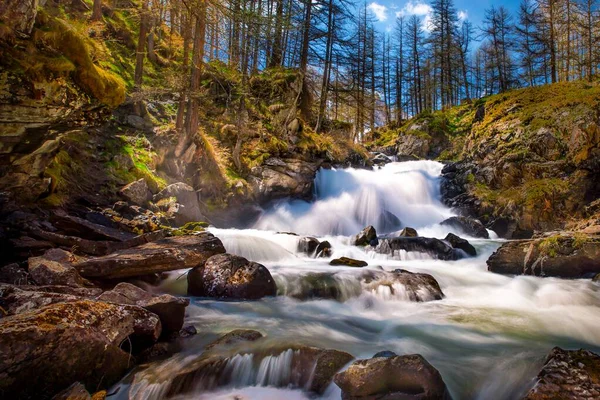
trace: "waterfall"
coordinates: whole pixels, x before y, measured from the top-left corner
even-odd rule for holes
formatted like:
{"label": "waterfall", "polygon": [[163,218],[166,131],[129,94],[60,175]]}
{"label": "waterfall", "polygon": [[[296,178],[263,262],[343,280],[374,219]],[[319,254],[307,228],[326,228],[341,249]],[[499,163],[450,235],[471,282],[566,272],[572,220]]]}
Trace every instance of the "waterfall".
{"label": "waterfall", "polygon": [[453,214],[440,203],[439,178],[443,164],[432,161],[413,161],[401,163],[391,163],[378,170],[344,169],[346,170],[324,169],[319,170],[315,182],[315,201],[311,203],[298,200],[283,202],[266,211],[256,223],[254,228],[277,231],[293,231],[300,234],[325,235],[354,235],[366,225],[374,225],[378,232],[383,233],[394,225],[390,220],[399,220],[398,229],[402,226],[424,227],[436,224]]}

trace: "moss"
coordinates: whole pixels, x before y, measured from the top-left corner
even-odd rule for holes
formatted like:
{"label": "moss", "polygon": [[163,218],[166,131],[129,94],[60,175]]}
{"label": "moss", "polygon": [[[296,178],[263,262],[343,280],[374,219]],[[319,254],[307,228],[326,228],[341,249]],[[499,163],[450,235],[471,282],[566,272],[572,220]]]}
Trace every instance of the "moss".
{"label": "moss", "polygon": [[538,249],[542,255],[545,255],[551,257],[556,257],[560,249],[561,245],[561,238],[558,234],[541,240],[538,244]]}
{"label": "moss", "polygon": [[209,224],[205,222],[188,222],[183,226],[179,228],[174,228],[166,226],[160,227],[168,232],[166,233],[170,236],[187,236],[197,234],[205,231],[205,228],[209,226]]}

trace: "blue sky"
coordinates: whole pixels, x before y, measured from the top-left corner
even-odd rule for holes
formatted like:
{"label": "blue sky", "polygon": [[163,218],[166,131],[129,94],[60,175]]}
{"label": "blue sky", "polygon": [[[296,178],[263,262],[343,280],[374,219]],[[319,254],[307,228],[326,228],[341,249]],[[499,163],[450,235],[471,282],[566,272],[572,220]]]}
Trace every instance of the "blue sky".
{"label": "blue sky", "polygon": [[[431,11],[430,2],[426,0],[367,0],[367,6],[378,19],[377,27],[383,31],[392,29],[395,24],[396,15],[399,13],[406,15],[416,14],[426,20]],[[469,19],[475,27],[481,26],[485,10],[489,8],[493,5],[498,6],[503,5],[509,9],[515,15],[518,9],[519,0],[506,0],[501,2],[489,0],[455,0],[454,3],[460,17]]]}

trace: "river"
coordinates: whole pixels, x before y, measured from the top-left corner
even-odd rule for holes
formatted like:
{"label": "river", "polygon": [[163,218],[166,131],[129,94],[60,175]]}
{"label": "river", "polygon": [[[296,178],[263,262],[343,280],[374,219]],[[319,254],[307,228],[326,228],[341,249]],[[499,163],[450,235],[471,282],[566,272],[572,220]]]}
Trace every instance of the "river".
{"label": "river", "polygon": [[[349,245],[349,238],[368,225],[374,224],[380,234],[396,235],[399,227],[380,217],[384,211],[394,214],[404,226],[414,227],[421,236],[444,238],[451,229],[438,224],[454,214],[440,202],[439,186],[442,164],[430,160],[388,164],[377,170],[320,170],[315,181],[316,201],[284,201],[269,207],[251,229],[238,230],[210,228],[211,232],[222,240],[228,252],[262,263],[270,270],[278,285],[279,296],[258,301],[220,301],[192,298],[186,323],[194,325],[200,334],[186,341],[183,351],[166,360],[135,371],[113,390],[115,399],[157,399],[166,397],[164,389],[172,375],[201,353],[206,344],[233,329],[256,329],[272,340],[343,350],[358,358],[369,358],[379,351],[390,350],[400,354],[420,353],[440,372],[454,399],[513,399],[522,397],[531,386],[549,351],[555,346],[600,351],[600,287],[589,280],[565,280],[550,278],[501,276],[487,271],[486,259],[502,242],[497,238],[488,240],[468,238],[461,232],[452,232],[468,239],[477,248],[478,256],[454,261],[439,261],[421,253],[397,253],[392,257]],[[289,383],[290,351],[260,362],[243,351],[227,365],[233,378],[223,387],[207,391],[201,387],[191,393],[176,395],[177,399],[341,399],[340,390],[332,383],[320,398]],[[364,269],[328,266],[329,259],[313,258],[296,252],[299,236],[276,232],[292,232],[330,241],[333,248],[332,258],[344,256],[367,261],[373,271],[402,269],[430,274],[438,281],[445,296],[441,301],[412,302],[403,290],[391,291],[385,287],[375,288],[362,284],[359,278]],[[328,285],[336,286],[337,300],[309,299],[299,300],[323,274],[327,273]],[[175,273],[161,286],[164,291],[184,296],[186,283],[179,273]]]}

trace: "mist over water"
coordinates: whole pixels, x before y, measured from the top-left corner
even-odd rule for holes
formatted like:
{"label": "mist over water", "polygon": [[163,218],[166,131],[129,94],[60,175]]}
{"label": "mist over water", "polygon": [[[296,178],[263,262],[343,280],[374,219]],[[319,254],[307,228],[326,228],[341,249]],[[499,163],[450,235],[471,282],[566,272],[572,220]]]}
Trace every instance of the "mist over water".
{"label": "mist over water", "polygon": [[[223,242],[227,251],[261,263],[270,270],[278,285],[279,296],[254,302],[193,299],[188,311],[187,323],[194,324],[201,334],[188,341],[183,352],[164,362],[155,363],[134,376],[135,384],[120,391],[114,398],[162,398],[164,386],[173,374],[202,352],[204,346],[220,335],[239,328],[260,330],[271,341],[344,350],[358,358],[371,358],[377,351],[390,350],[400,354],[421,354],[440,371],[454,399],[512,399],[522,397],[531,386],[548,352],[555,346],[600,351],[600,286],[588,280],[563,280],[551,278],[501,276],[487,271],[486,259],[502,243],[497,240],[468,239],[476,248],[479,256],[455,261],[439,261],[420,253],[401,253],[393,257],[350,245],[350,237],[369,224],[381,227],[380,214],[393,213],[402,223],[389,236],[405,226],[415,227],[421,236],[443,238],[451,229],[438,224],[454,214],[440,202],[439,182],[442,165],[431,160],[388,164],[380,170],[320,170],[315,183],[316,200],[310,203],[299,201],[282,202],[267,210],[251,230],[211,229]],[[291,350],[265,360],[243,350],[229,360],[226,368],[230,378],[217,388],[202,389],[177,397],[183,399],[308,399],[316,396],[305,391],[303,384],[290,381]],[[386,287],[365,284],[360,278],[366,273],[380,274],[398,269],[431,274],[439,283],[446,297],[440,301],[415,302],[400,288],[393,293]],[[368,261],[366,269],[328,266],[330,259],[315,259],[296,251],[300,237],[277,232],[293,232],[329,241],[333,248],[332,258],[344,256]],[[322,281],[335,288],[336,299],[301,299],[304,292]],[[185,295],[185,279],[175,279],[179,274],[174,275],[164,283],[164,290]],[[321,398],[341,399],[341,392],[333,383]]]}

